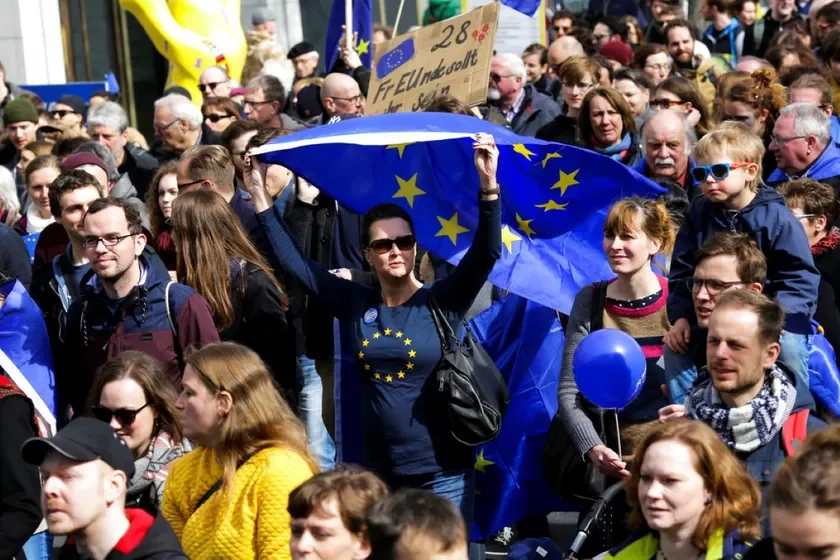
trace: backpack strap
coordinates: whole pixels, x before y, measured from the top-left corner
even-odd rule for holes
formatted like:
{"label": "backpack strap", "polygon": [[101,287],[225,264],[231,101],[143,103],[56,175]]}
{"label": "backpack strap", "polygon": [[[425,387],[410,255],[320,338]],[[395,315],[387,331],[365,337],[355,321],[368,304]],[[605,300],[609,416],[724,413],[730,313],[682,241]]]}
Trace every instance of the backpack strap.
{"label": "backpack strap", "polygon": [[165,303],[167,315],[170,327],[173,334],[177,337],[177,330],[173,318],[170,303],[170,289],[173,283],[175,282],[171,281],[166,284],[165,290]]}
{"label": "backpack strap", "polygon": [[592,301],[590,319],[590,333],[603,328],[603,315],[606,297],[607,287],[609,283],[608,281],[601,281],[592,284]]}
{"label": "backpack strap", "polygon": [[175,282],[170,280],[165,287],[165,305],[170,328],[173,335],[173,343],[180,371],[183,372],[185,365],[183,350],[178,339],[178,332],[177,325],[173,317],[173,313],[170,303],[170,288]]}
{"label": "backpack strap", "polygon": [[807,423],[810,411],[806,408],[790,415],[784,424],[782,430],[782,437],[785,456],[793,456],[803,442],[807,437]]}

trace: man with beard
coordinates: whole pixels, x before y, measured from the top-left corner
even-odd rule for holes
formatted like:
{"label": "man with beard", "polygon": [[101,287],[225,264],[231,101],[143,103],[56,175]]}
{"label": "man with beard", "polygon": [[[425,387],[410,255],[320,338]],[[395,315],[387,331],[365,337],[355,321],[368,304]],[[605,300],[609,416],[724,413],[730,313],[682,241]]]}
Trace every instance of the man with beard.
{"label": "man with beard", "polygon": [[694,185],[688,173],[691,152],[697,140],[694,130],[686,121],[684,116],[672,110],[665,110],[654,113],[644,125],[642,129],[642,138],[645,157],[635,167],[636,171],[652,179],[669,179],[677,182],[685,189],[690,201],[702,194]]}
{"label": "man with beard", "polygon": [[687,20],[677,20],[668,24],[665,29],[666,43],[669,54],[674,62],[674,69],[676,73],[695,82],[711,110],[716,94],[716,88],[718,79],[725,71],[714,63],[711,58],[701,58],[695,55],[695,32],[693,27]]}
{"label": "man with beard", "polygon": [[488,94],[488,103],[499,109],[505,117],[508,127],[518,134],[524,136],[536,136],[538,130],[555,119],[562,112],[558,104],[548,96],[537,91],[533,84],[526,84],[526,71],[524,63],[519,56],[509,53],[503,53],[492,58]]}

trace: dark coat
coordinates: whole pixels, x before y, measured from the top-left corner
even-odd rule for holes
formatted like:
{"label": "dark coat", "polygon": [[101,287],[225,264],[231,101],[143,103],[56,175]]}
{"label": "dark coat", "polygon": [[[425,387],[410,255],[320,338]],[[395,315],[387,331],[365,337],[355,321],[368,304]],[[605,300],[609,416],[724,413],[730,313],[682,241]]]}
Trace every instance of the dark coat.
{"label": "dark coat", "polygon": [[563,114],[558,114],[554,120],[546,124],[537,132],[536,137],[543,140],[575,146],[579,145],[578,142],[578,130],[577,119]]}
{"label": "dark coat", "polygon": [[154,175],[159,167],[159,162],[150,153],[136,145],[129,143],[124,147],[124,159],[118,170],[121,175],[128,174],[131,183],[137,191],[137,197],[141,200],[145,200],[145,195]]}
{"label": "dark coat", "polygon": [[25,243],[15,231],[4,224],[0,223],[0,272],[12,279],[18,279],[25,288],[29,291],[32,278],[32,270],[28,251]]}
{"label": "dark coat", "polygon": [[512,120],[511,127],[517,135],[534,137],[542,127],[550,123],[561,113],[561,108],[551,97],[539,92],[532,84],[526,84],[523,88],[525,96],[519,110]]}

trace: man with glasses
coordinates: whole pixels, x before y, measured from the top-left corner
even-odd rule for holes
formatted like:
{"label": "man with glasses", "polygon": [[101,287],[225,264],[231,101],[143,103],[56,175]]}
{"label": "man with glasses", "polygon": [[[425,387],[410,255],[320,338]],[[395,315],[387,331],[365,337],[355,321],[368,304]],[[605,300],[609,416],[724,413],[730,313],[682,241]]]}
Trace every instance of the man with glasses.
{"label": "man with glasses", "polygon": [[775,155],[777,168],[767,180],[768,185],[774,186],[793,179],[807,177],[830,185],[840,192],[840,147],[832,141],[829,117],[819,107],[806,103],[800,102],[789,105],[781,110],[774,126],[772,138],[769,148]]}
{"label": "man with glasses", "polygon": [[169,94],[159,99],[155,102],[153,127],[155,136],[159,142],[158,147],[152,146],[149,151],[162,163],[176,159],[185,151],[193,146],[217,144],[218,135],[203,127],[204,118],[200,109],[187,97],[177,94]]}
{"label": "man with glasses", "polygon": [[327,75],[321,87],[321,99],[324,110],[322,118],[323,123],[327,123],[337,115],[350,114],[360,116],[364,114],[366,103],[365,99],[361,92],[358,82],[351,76],[341,73],[332,73]]}
{"label": "man with glasses", "polygon": [[552,18],[552,31],[553,29],[555,39],[571,35],[575,28],[575,16],[571,11],[563,9],[556,12]]}
{"label": "man with glasses", "polygon": [[139,215],[133,207],[120,200],[102,198],[93,201],[80,223],[84,233],[81,239],[81,245],[92,269],[82,280],[80,297],[72,303],[67,313],[65,343],[65,358],[68,364],[73,364],[71,380],[60,380],[74,387],[69,402],[76,414],[81,414],[91,387],[94,373],[107,360],[131,349],[149,354],[164,363],[170,379],[178,386],[183,372],[184,356],[188,349],[220,340],[210,308],[206,301],[187,286],[171,281],[167,273],[152,265],[144,254],[146,239]]}
{"label": "man with glasses", "polygon": [[280,80],[274,76],[268,75],[261,75],[250,80],[247,84],[243,105],[246,118],[268,128],[279,128],[284,130],[295,131],[306,127],[282,111],[286,103],[286,91]]}
{"label": "man with glasses", "polygon": [[48,113],[50,117],[51,124],[62,131],[64,137],[73,137],[83,135],[83,127],[87,110],[84,100],[80,96],[68,94],[62,96],[52,105],[51,109]]}
{"label": "man with glasses", "polygon": [[217,66],[212,66],[202,71],[199,80],[198,88],[201,92],[204,100],[216,97],[230,97],[231,90],[230,79],[225,69]]}
{"label": "man with glasses", "polygon": [[293,46],[288,52],[287,57],[292,62],[295,72],[295,82],[311,77],[316,76],[319,62],[319,54],[311,43],[304,41]]}
{"label": "man with glasses", "polygon": [[688,341],[669,339],[663,354],[670,402],[681,404],[701,368],[706,365],[706,335],[709,319],[719,295],[730,290],[745,289],[762,292],[767,276],[767,265],[765,257],[748,235],[740,233],[720,232],[707,239],[694,255],[696,266],[692,277],[685,279],[685,284],[690,291],[695,315],[697,320],[693,327]]}
{"label": "man with glasses", "polygon": [[553,99],[541,93],[531,84],[526,84],[526,69],[521,57],[511,53],[504,53],[494,56],[491,62],[490,78],[488,92],[488,103],[499,109],[506,118],[507,126],[517,134],[524,136],[536,136],[538,131],[561,114],[561,109]]}

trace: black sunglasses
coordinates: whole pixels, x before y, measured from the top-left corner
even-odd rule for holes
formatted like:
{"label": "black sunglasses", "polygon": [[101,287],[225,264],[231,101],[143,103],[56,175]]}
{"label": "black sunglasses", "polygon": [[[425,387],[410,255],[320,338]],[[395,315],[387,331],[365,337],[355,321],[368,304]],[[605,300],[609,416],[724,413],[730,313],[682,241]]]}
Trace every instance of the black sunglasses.
{"label": "black sunglasses", "polygon": [[213,91],[221,84],[225,82],[211,82],[209,83],[203,84],[199,84],[197,88],[201,91],[205,91],[207,89],[211,90],[209,91]]}
{"label": "black sunglasses", "polygon": [[138,413],[150,405],[148,402],[137,410],[122,408],[114,410],[100,406],[95,406],[91,407],[91,411],[94,417],[103,422],[108,423],[114,418],[123,426],[129,426],[134,422]]}
{"label": "black sunglasses", "polygon": [[401,236],[395,239],[384,238],[376,240],[370,243],[369,248],[379,255],[389,252],[394,244],[396,244],[397,248],[402,251],[411,250],[414,246],[416,241],[414,235],[408,234],[410,235]]}
{"label": "black sunglasses", "polygon": [[232,117],[232,115],[227,114],[223,115],[215,114],[209,114],[204,116],[205,120],[209,120],[213,123],[216,123],[223,119]]}
{"label": "black sunglasses", "polygon": [[53,119],[57,120],[59,119],[63,119],[66,115],[71,114],[75,114],[76,112],[72,110],[55,110],[49,112]]}

